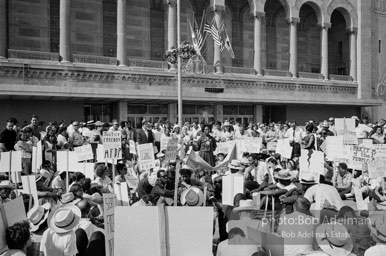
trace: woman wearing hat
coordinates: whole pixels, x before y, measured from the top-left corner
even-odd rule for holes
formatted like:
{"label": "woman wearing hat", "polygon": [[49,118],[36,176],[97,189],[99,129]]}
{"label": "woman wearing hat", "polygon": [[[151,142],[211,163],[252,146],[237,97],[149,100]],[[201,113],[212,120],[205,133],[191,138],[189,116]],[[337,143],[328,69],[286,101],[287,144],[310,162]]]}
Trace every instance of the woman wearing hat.
{"label": "woman wearing hat", "polygon": [[199,139],[197,142],[200,157],[206,161],[210,166],[215,166],[215,160],[213,152],[214,152],[217,146],[216,143],[215,139],[210,135],[211,130],[209,126],[210,125],[204,125],[203,130],[203,134]]}
{"label": "woman wearing hat", "polygon": [[225,121],[222,127],[223,127],[223,130],[221,134],[221,141],[226,141],[233,140],[234,138],[234,133],[232,125],[228,122],[230,121]]}

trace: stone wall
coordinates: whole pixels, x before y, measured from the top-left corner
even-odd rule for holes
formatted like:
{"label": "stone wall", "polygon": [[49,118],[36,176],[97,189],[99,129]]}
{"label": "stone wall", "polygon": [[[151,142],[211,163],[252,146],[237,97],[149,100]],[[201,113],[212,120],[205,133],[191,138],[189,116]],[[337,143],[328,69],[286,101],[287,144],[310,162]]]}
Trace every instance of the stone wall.
{"label": "stone wall", "polygon": [[8,18],[9,34],[9,49],[18,49],[36,51],[50,51],[50,39],[49,28],[50,24],[49,9],[49,0],[31,0],[27,1],[19,0],[8,1],[10,13]]}

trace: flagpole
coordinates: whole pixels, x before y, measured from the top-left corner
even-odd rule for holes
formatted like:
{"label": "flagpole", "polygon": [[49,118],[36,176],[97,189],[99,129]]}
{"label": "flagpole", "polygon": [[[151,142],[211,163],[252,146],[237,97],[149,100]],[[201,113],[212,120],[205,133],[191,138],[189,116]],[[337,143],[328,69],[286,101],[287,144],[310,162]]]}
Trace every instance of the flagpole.
{"label": "flagpole", "polygon": [[[178,124],[182,129],[182,98],[181,71],[181,58],[178,53],[178,57],[177,76],[178,96]],[[181,32],[180,27],[181,23],[180,18],[180,0],[177,0],[177,46],[179,46],[181,42]]]}

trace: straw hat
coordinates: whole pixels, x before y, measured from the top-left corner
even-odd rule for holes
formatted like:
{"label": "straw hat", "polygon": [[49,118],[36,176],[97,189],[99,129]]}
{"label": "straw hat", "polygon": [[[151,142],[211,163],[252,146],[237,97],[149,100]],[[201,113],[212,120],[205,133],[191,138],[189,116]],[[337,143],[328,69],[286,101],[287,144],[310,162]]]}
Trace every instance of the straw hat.
{"label": "straw hat", "polygon": [[80,219],[81,219],[81,212],[79,208],[75,205],[71,204],[66,204],[58,207],[49,214],[47,223],[48,223],[49,228],[52,230],[56,233],[66,233],[72,230],[78,224]]}
{"label": "straw hat", "polygon": [[244,158],[239,159],[240,164],[246,166],[248,166],[252,164],[253,162],[254,161],[247,159],[249,158],[244,157]]}
{"label": "straw hat", "polygon": [[384,243],[386,243],[386,212],[382,211],[377,211],[379,212],[374,212],[374,214],[369,217],[369,221],[368,225],[370,229],[371,233]]}
{"label": "straw hat", "polygon": [[98,121],[93,124],[96,126],[102,126],[105,124],[103,122],[99,121]]}
{"label": "straw hat", "polygon": [[27,214],[27,217],[29,221],[30,225],[30,229],[32,232],[37,231],[44,222],[48,217],[49,213],[49,208],[50,210],[51,204],[49,203],[47,203],[43,205],[36,205],[29,210]]}
{"label": "straw hat", "polygon": [[237,212],[238,211],[243,211],[258,210],[258,207],[253,205],[253,201],[250,199],[246,199],[248,200],[240,200],[239,203],[239,207],[234,208],[233,211]]}
{"label": "straw hat", "polygon": [[289,171],[290,170],[281,170],[276,174],[275,174],[274,178],[282,180],[291,180],[295,178],[295,174],[294,173]]}
{"label": "straw hat", "polygon": [[320,247],[323,251],[329,255],[334,256],[346,256],[350,254],[353,249],[353,243],[351,237],[350,237],[346,227],[344,225],[337,223],[326,223],[317,227],[315,233],[317,242]]}
{"label": "straw hat", "polygon": [[199,188],[192,186],[182,192],[180,200],[182,205],[185,206],[193,206],[191,207],[198,206],[202,206],[204,201],[204,195],[202,191]]}
{"label": "straw hat", "polygon": [[13,184],[8,180],[4,180],[0,182],[0,189],[9,189],[13,190],[16,189],[16,186]]}
{"label": "straw hat", "polygon": [[232,125],[228,122],[230,121],[226,121],[223,123],[223,127],[230,126]]}
{"label": "straw hat", "polygon": [[240,162],[239,160],[232,160],[228,165],[229,168],[231,169],[235,169],[240,170],[244,169],[244,168]]}
{"label": "straw hat", "polygon": [[68,192],[70,193],[66,193],[62,195],[61,196],[61,200],[62,204],[67,204],[73,201],[75,198],[72,192]]}
{"label": "straw hat", "polygon": [[158,157],[156,158],[160,158],[164,156],[165,156],[165,154],[161,152],[159,152],[156,156]]}

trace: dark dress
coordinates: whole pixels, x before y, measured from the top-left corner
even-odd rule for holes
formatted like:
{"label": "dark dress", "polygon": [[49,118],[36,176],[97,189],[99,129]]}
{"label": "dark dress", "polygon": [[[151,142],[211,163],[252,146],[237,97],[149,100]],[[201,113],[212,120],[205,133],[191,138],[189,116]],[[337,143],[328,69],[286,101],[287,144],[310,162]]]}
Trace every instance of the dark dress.
{"label": "dark dress", "polygon": [[197,143],[199,151],[199,156],[203,159],[211,166],[215,166],[215,159],[213,153],[217,147],[215,139],[212,136],[208,135],[202,135],[199,139]]}

